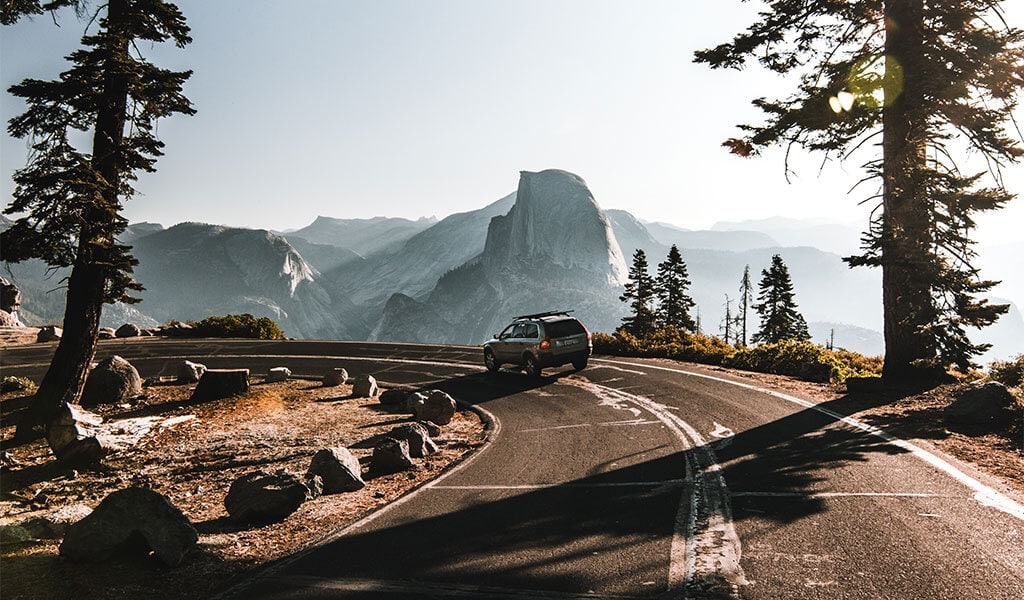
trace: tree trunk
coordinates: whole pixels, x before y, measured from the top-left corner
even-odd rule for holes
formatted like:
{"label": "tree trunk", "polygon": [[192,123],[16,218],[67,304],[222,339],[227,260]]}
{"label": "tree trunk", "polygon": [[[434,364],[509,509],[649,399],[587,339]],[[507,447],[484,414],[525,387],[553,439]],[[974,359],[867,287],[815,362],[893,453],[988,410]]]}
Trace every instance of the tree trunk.
{"label": "tree trunk", "polygon": [[900,66],[902,71],[902,91],[887,89],[883,117],[883,202],[882,259],[885,354],[883,378],[898,383],[919,379],[934,367],[936,352],[934,338],[925,328],[934,318],[930,281],[931,265],[931,233],[929,204],[926,191],[921,184],[921,176],[926,166],[926,126],[921,76],[924,49],[923,0],[890,0],[885,3],[886,35],[886,55]]}
{"label": "tree trunk", "polygon": [[16,434],[17,439],[31,439],[42,433],[41,429],[54,419],[64,404],[77,402],[81,395],[89,368],[94,357],[102,308],[106,295],[109,259],[114,242],[114,231],[120,206],[118,198],[122,170],[121,149],[126,116],[128,81],[123,72],[125,62],[129,60],[129,39],[125,26],[126,9],[125,0],[109,0],[107,11],[108,54],[105,69],[106,77],[97,112],[93,143],[92,166],[107,182],[99,198],[83,198],[85,221],[80,232],[77,254],[68,283],[62,336],[47,372],[29,408],[19,421]]}

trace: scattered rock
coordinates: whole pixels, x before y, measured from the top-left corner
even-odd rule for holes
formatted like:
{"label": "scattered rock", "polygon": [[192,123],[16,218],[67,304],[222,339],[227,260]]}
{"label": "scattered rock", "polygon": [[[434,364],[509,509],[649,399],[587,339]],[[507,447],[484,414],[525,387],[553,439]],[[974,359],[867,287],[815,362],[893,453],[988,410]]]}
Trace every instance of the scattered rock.
{"label": "scattered rock", "polygon": [[178,366],[176,371],[177,383],[182,384],[195,383],[199,381],[207,370],[207,368],[204,364],[192,362],[188,360],[182,360]]}
{"label": "scattered rock", "polygon": [[438,447],[433,441],[426,427],[418,423],[407,423],[394,428],[386,435],[392,438],[406,441],[408,443],[410,456],[416,458],[422,458],[438,451]]}
{"label": "scattered rock", "polygon": [[378,387],[375,378],[371,375],[361,375],[354,380],[353,385],[353,397],[365,397],[370,398],[375,397],[378,393]]}
{"label": "scattered rock", "polygon": [[198,540],[197,532],[185,515],[164,496],[150,489],[138,487],[131,487],[111,493],[86,517],[68,527],[66,536],[60,546],[59,553],[73,560],[88,562],[100,562],[108,559],[118,552],[135,550],[147,553],[152,550],[156,557],[166,565],[173,566],[180,564],[186,553],[195,546]]}
{"label": "scattered rock", "polygon": [[190,402],[197,403],[206,402],[239,395],[249,391],[249,369],[209,369],[204,372],[190,398]]}
{"label": "scattered rock", "polygon": [[417,421],[430,421],[442,426],[450,423],[456,411],[456,402],[446,393],[440,390],[431,390],[426,393],[426,397],[421,404],[417,402],[413,413]]}
{"label": "scattered rock", "polygon": [[266,383],[280,382],[287,381],[290,377],[292,373],[291,370],[286,367],[274,367],[269,370],[265,379]]}
{"label": "scattered rock", "polygon": [[439,436],[441,432],[441,427],[435,423],[428,421],[417,421],[417,423],[425,428],[430,436],[433,437]]}
{"label": "scattered rock", "polygon": [[137,370],[125,359],[116,355],[107,358],[100,362],[89,374],[80,401],[81,406],[88,408],[103,404],[121,404],[136,398],[142,394],[142,381]]}
{"label": "scattered rock", "polygon": [[344,384],[348,378],[348,374],[345,368],[334,368],[323,375],[322,382],[324,387],[332,387]]}
{"label": "scattered rock", "polygon": [[1012,418],[1014,411],[1020,409],[1015,397],[1004,384],[994,381],[988,381],[983,383],[972,385],[960,394],[958,398],[944,409],[944,417],[947,422],[954,424],[975,426],[1005,424]]}
{"label": "scattered rock", "polygon": [[252,472],[240,477],[233,482],[224,501],[225,506],[232,520],[241,523],[266,523],[280,521],[296,511],[312,494],[306,484],[295,475],[283,469],[275,473],[270,473],[261,470]]}
{"label": "scattered rock", "polygon": [[416,415],[422,408],[428,396],[428,393],[422,392],[412,392],[406,398],[405,409],[409,414]]}
{"label": "scattered rock", "polygon": [[333,447],[319,450],[313,457],[305,477],[319,476],[323,482],[323,493],[331,494],[356,491],[364,487],[365,483],[361,476],[359,460],[346,448],[342,447]]}
{"label": "scattered rock", "polygon": [[370,463],[370,469],[373,473],[386,474],[402,471],[414,466],[409,451],[409,443],[403,440],[385,437],[374,448]]}
{"label": "scattered rock", "polygon": [[141,335],[141,330],[137,325],[130,323],[125,323],[115,331],[115,336],[118,338],[122,338],[137,337]]}
{"label": "scattered rock", "polygon": [[408,398],[412,392],[411,390],[400,388],[390,388],[379,395],[378,400],[382,405],[393,406],[401,406],[406,404]]}
{"label": "scattered rock", "polygon": [[324,485],[323,480],[319,475],[307,476],[304,481],[307,491],[306,499],[311,500],[320,497],[324,492]]}
{"label": "scattered rock", "polygon": [[24,327],[24,325],[17,316],[5,310],[0,309],[0,327],[15,327],[19,328]]}
{"label": "scattered rock", "polygon": [[55,326],[43,326],[37,334],[37,343],[43,343],[55,341],[59,341],[62,336],[62,329]]}
{"label": "scattered rock", "polygon": [[98,331],[98,339],[111,339],[115,338],[116,334],[115,329],[108,327],[101,327]]}
{"label": "scattered rock", "polygon": [[89,429],[89,425],[98,425],[103,419],[80,408],[64,404],[56,417],[46,428],[46,437],[49,445],[58,459],[68,464],[88,464],[96,462],[106,454],[107,450]]}

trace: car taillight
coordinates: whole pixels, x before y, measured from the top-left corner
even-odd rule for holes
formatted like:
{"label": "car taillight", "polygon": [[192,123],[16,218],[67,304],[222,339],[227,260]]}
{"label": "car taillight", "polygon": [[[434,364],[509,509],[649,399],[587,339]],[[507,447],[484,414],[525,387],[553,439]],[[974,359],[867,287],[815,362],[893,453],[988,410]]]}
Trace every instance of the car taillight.
{"label": "car taillight", "polygon": [[545,350],[550,348],[550,343],[549,339],[544,339],[540,344],[540,348]]}

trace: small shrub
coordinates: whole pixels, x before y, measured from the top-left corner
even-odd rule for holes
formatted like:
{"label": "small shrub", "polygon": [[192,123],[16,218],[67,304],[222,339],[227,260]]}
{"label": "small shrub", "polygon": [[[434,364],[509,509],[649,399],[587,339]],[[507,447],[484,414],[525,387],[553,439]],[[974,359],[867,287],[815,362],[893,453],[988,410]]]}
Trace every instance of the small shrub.
{"label": "small shrub", "polygon": [[14,376],[4,376],[0,384],[0,393],[4,393],[14,391],[23,391],[35,388],[36,386],[34,382],[27,378]]}
{"label": "small shrub", "polygon": [[843,381],[850,377],[868,377],[881,373],[881,359],[872,359],[847,351],[831,351],[806,340],[783,340],[778,342],[763,344],[755,347],[741,349],[722,364],[726,366],[748,370],[793,376],[816,382]]}
{"label": "small shrub", "polygon": [[657,330],[646,336],[639,338],[621,329],[610,335],[602,333],[595,333],[592,338],[595,353],[621,356],[669,358],[715,365],[722,364],[724,358],[733,354],[736,349],[719,339],[701,334],[690,334],[669,326]]}
{"label": "small shrub", "polygon": [[989,375],[992,379],[1001,383],[1009,387],[1020,387],[1024,386],[1024,353],[1008,361],[996,361],[991,364],[989,370]]}
{"label": "small shrub", "polygon": [[267,317],[256,318],[249,313],[238,315],[212,316],[192,324],[192,332],[195,337],[247,338],[269,340],[284,339],[284,333],[274,321]]}

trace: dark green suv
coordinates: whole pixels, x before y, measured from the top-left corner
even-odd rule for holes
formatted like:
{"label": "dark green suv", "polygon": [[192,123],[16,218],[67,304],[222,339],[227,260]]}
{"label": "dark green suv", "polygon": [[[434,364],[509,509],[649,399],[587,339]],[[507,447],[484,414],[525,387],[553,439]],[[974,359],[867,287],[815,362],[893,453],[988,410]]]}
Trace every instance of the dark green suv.
{"label": "dark green suv", "polygon": [[484,362],[489,372],[496,372],[504,364],[514,364],[520,366],[531,376],[539,376],[543,368],[563,365],[571,363],[577,371],[586,367],[592,351],[591,334],[581,322],[569,314],[573,311],[553,311],[542,313],[518,316],[506,328],[483,345]]}

